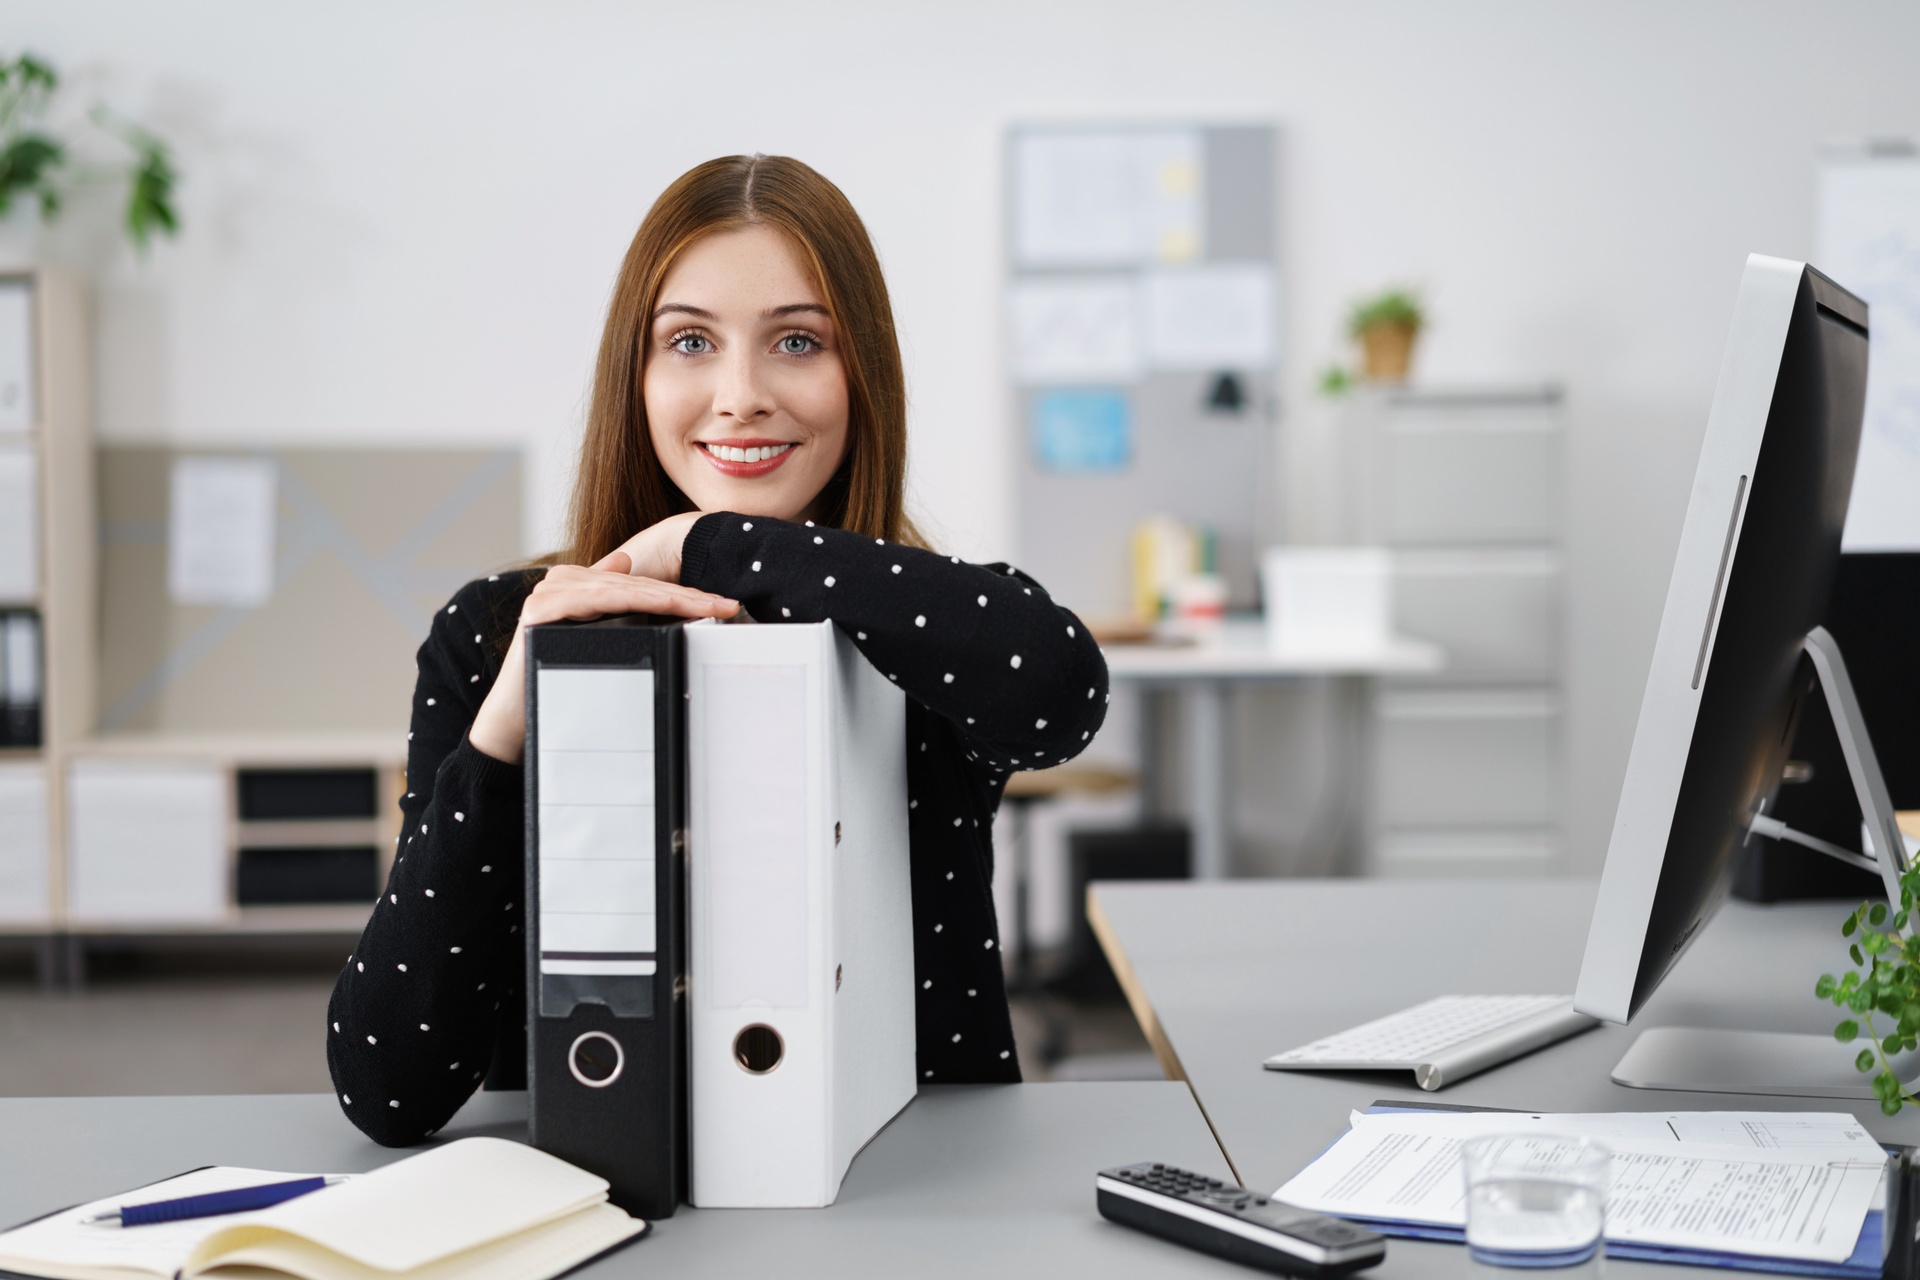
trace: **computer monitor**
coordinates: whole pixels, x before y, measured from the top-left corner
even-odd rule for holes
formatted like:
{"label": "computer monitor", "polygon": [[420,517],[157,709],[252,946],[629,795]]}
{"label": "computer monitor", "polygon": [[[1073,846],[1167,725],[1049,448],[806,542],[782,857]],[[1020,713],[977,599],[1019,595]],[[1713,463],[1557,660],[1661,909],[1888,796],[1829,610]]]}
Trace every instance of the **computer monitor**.
{"label": "computer monitor", "polygon": [[[1868,359],[1868,308],[1862,301],[1805,263],[1753,255],[1746,263],[1662,617],[1574,1001],[1583,1013],[1624,1024],[1638,1012],[1725,900],[1743,845],[1759,838],[1787,840],[1878,870],[1894,895],[1905,852],[1836,647],[1819,625],[1835,575],[1861,432]],[[1871,1097],[1843,1048],[1829,1039],[1665,1028],[1644,1033],[1613,1075],[1619,1082],[1654,1087]],[[1790,829],[1769,816],[1802,705],[1821,688],[1842,739],[1870,834],[1866,852],[1849,850]]]}

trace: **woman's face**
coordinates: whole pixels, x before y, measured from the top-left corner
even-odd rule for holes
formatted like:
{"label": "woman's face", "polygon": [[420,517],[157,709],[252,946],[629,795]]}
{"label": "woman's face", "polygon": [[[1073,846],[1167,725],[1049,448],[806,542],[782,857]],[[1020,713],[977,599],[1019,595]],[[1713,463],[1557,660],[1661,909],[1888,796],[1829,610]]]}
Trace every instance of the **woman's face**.
{"label": "woman's face", "polygon": [[645,339],[643,397],[652,444],[668,476],[698,508],[796,520],[816,516],[816,499],[839,467],[848,445],[848,389],[836,333],[822,296],[788,238],[769,226],[709,235],[684,250],[665,278]]}

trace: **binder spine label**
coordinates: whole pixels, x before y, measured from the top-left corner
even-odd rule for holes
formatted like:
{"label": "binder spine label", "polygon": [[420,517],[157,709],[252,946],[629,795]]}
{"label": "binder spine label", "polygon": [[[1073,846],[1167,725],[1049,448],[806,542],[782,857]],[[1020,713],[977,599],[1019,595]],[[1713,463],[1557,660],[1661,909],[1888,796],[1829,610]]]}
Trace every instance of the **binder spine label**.
{"label": "binder spine label", "polygon": [[696,786],[705,794],[708,827],[702,856],[707,882],[705,924],[710,940],[701,947],[711,966],[704,1006],[717,1009],[756,1007],[799,1009],[810,1005],[809,910],[807,667],[795,664],[715,664],[704,668],[705,735],[693,767]]}
{"label": "binder spine label", "polygon": [[656,862],[654,705],[655,677],[651,669],[542,666],[537,671],[537,714],[539,933],[542,1016],[564,1016],[580,997],[599,997],[621,1016],[652,1016],[652,976],[656,970]]}

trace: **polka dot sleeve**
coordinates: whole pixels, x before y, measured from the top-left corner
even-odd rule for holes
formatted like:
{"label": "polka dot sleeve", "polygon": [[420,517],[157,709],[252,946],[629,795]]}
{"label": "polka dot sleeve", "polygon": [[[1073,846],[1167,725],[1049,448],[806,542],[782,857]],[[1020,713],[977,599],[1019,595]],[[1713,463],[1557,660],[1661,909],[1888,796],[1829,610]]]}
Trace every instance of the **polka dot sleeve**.
{"label": "polka dot sleeve", "polygon": [[498,1084],[519,1085],[524,1079],[521,911],[524,813],[522,768],[490,758],[466,742],[466,733],[498,670],[499,637],[510,632],[531,576],[469,584],[440,610],[418,654],[402,826],[390,875],[355,949],[336,981],[327,1016],[327,1059],[337,1099],[348,1119],[375,1141],[391,1147],[419,1142],[445,1124],[497,1064]]}
{"label": "polka dot sleeve", "polygon": [[1104,719],[1108,677],[1100,650],[1077,617],[1054,602],[1036,582],[1005,564],[980,565],[843,531],[720,512],[698,520],[684,543],[681,580],[688,585],[736,598],[762,623],[835,621],[877,669],[954,728],[968,761],[994,775],[1064,763],[1083,749]]}

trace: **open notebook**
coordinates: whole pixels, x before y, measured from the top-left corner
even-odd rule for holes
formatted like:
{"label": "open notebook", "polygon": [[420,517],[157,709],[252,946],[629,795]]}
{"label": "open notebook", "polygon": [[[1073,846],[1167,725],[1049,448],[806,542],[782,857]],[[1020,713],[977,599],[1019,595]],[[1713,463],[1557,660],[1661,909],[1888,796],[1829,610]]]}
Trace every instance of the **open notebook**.
{"label": "open notebook", "polygon": [[139,1276],[285,1275],[306,1280],[547,1280],[647,1230],[647,1224],[607,1203],[607,1182],[524,1144],[477,1136],[454,1142],[261,1212],[126,1228],[83,1223],[84,1218],[125,1205],[265,1184],[305,1175],[225,1167],[203,1168],[139,1190],[64,1210],[0,1234],[0,1269],[49,1280],[135,1280]]}

